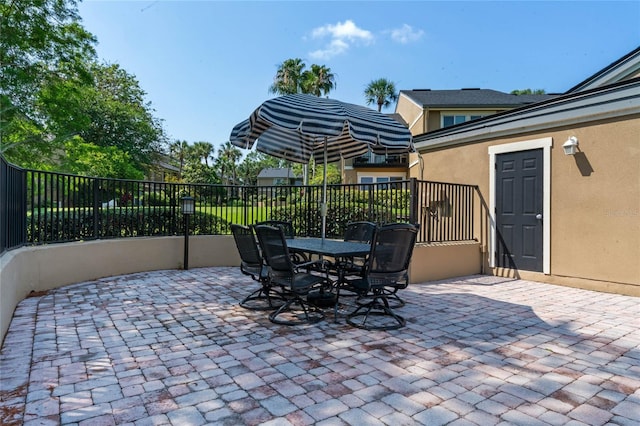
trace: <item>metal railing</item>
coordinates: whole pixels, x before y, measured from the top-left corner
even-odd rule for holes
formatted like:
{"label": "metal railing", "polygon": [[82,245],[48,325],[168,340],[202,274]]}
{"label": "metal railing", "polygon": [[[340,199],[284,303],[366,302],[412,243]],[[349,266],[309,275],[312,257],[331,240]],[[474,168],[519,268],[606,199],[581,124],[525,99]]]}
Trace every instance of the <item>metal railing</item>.
{"label": "metal railing", "polygon": [[408,159],[406,155],[390,155],[386,156],[364,155],[366,156],[355,157],[353,160],[353,166],[356,167],[408,167]]}
{"label": "metal railing", "polygon": [[[86,177],[60,173],[21,169],[9,164],[2,158],[0,186],[0,252],[21,246],[98,239],[149,236],[182,235],[184,223],[180,206],[181,197],[190,196],[196,198],[196,211],[189,222],[191,234],[202,235],[230,234],[231,223],[249,224],[268,219],[291,221],[299,236],[321,236],[320,204],[322,199],[322,186],[235,186],[124,180]],[[477,200],[476,186],[412,180],[378,184],[327,185],[327,237],[341,238],[349,221],[366,220],[378,223],[407,222],[420,224],[419,242],[438,242],[473,240]]]}

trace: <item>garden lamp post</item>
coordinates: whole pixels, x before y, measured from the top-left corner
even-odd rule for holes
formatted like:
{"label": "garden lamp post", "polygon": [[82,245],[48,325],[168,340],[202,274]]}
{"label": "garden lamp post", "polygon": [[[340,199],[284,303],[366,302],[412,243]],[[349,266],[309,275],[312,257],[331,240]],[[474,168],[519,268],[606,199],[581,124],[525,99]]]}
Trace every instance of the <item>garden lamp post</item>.
{"label": "garden lamp post", "polygon": [[181,197],[181,202],[182,212],[184,224],[184,259],[183,265],[184,270],[188,270],[188,264],[189,252],[188,254],[189,244],[188,240],[189,234],[189,217],[195,213],[195,199],[189,196]]}

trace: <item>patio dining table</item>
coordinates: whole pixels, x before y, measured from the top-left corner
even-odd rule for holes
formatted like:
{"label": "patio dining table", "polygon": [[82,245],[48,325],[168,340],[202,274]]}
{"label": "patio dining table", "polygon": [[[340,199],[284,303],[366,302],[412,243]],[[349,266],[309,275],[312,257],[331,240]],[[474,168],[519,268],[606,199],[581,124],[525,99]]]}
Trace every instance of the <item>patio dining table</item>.
{"label": "patio dining table", "polygon": [[290,251],[306,253],[312,255],[327,256],[335,258],[354,257],[362,257],[368,255],[371,247],[369,243],[317,238],[297,238],[293,239],[287,239],[287,244]]}
{"label": "patio dining table", "polygon": [[296,238],[294,239],[287,239],[287,246],[291,252],[303,253],[307,255],[318,255],[321,259],[326,256],[337,260],[335,262],[329,263],[329,270],[333,269],[333,271],[337,276],[336,281],[332,282],[330,288],[324,288],[309,294],[308,300],[318,306],[329,307],[334,306],[334,317],[337,322],[337,310],[338,302],[336,293],[332,291],[335,285],[343,278],[343,272],[340,267],[346,262],[337,261],[343,259],[357,257],[365,257],[370,253],[371,245],[367,243],[339,240],[316,238]]}

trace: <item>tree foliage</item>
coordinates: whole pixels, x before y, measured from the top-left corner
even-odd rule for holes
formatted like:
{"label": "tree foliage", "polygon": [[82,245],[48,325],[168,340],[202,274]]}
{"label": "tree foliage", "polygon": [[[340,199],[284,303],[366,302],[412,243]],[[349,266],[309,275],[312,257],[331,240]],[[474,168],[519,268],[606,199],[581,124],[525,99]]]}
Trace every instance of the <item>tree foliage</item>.
{"label": "tree foliage", "polygon": [[316,96],[327,95],[336,87],[335,76],[327,66],[312,64],[310,69],[306,70],[306,65],[301,58],[292,58],[284,61],[279,67],[274,78],[274,82],[269,89],[270,93],[281,95],[294,94],[299,93],[312,94]]}
{"label": "tree foliage", "polygon": [[51,155],[51,135],[46,127],[46,116],[40,109],[41,88],[53,80],[64,79],[86,82],[90,81],[90,74],[86,65],[95,58],[95,38],[80,26],[75,1],[67,0],[14,0],[0,3],[0,73],[0,152],[26,166],[39,164],[33,159]]}
{"label": "tree foliage", "polygon": [[128,154],[114,146],[109,146],[103,147],[84,142],[80,137],[76,136],[65,143],[65,148],[66,154],[62,161],[64,169],[75,174],[96,177],[131,179],[143,179],[143,173],[132,165]]}
{"label": "tree foliage", "polygon": [[37,89],[45,80],[51,76],[88,78],[86,64],[95,57],[94,45],[97,40],[80,25],[75,0],[13,0],[0,3],[0,62],[2,69],[0,76],[0,87],[2,91],[3,107],[16,109],[26,116],[35,119],[37,114],[34,108]]}
{"label": "tree foliage", "polygon": [[[75,0],[13,0],[0,3],[0,61],[2,68],[0,75],[0,151],[11,161],[24,167],[35,167],[43,169],[62,169],[79,165],[77,154],[96,155],[100,152],[122,153],[114,157],[114,162],[126,161],[128,166],[124,169],[114,163],[113,168],[131,176],[129,167],[140,171],[151,162],[154,153],[160,150],[164,142],[164,132],[137,80],[118,65],[102,65],[98,63],[94,47],[97,39],[82,27]],[[103,150],[87,149],[83,144],[92,144]],[[64,158],[65,154],[71,157],[67,162]],[[102,161],[111,161],[107,155]],[[74,149],[76,143],[82,146]]]}
{"label": "tree foliage", "polygon": [[257,177],[261,170],[265,168],[272,168],[280,166],[281,161],[274,157],[263,154],[257,151],[252,151],[246,155],[244,159],[240,164],[237,171],[239,180],[246,185],[257,185]]}
{"label": "tree foliage", "polygon": [[225,184],[236,184],[237,176],[237,163],[242,155],[239,149],[228,141],[219,149],[219,153],[216,164],[221,181]]}
{"label": "tree foliage", "polygon": [[128,153],[138,168],[150,164],[152,152],[160,151],[165,141],[163,131],[160,120],[154,117],[154,111],[149,103],[145,101],[146,92],[141,89],[136,78],[117,65],[100,65],[94,64],[92,68],[95,83],[89,92],[90,96],[83,105],[83,110],[79,111],[79,115],[84,114],[90,118],[90,125],[78,131],[85,141],[101,146],[114,146]]}
{"label": "tree foliage", "polygon": [[312,94],[316,96],[326,95],[335,88],[335,76],[327,66],[312,64],[311,69],[303,72],[302,77],[302,93]]}
{"label": "tree foliage", "polygon": [[279,67],[274,78],[274,82],[269,89],[270,93],[282,95],[301,93],[302,81],[302,76],[303,70],[306,66],[302,59],[298,58],[292,58],[284,61]]}
{"label": "tree foliage", "polygon": [[179,172],[178,173],[178,179],[182,181],[182,175],[185,164],[186,158],[188,153],[189,145],[187,141],[183,140],[176,140],[169,145],[169,154],[173,157],[171,158],[177,159],[178,163]]}
{"label": "tree foliage", "polygon": [[528,89],[516,90],[511,91],[510,94],[517,95],[528,95],[532,94],[536,95],[540,94],[544,94],[546,93],[544,89],[537,89],[533,90],[529,88]]}
{"label": "tree foliage", "polygon": [[376,104],[378,108],[378,112],[381,112],[382,108],[390,106],[392,102],[397,101],[398,95],[394,83],[384,78],[380,78],[370,82],[365,89],[364,93],[367,105]]}

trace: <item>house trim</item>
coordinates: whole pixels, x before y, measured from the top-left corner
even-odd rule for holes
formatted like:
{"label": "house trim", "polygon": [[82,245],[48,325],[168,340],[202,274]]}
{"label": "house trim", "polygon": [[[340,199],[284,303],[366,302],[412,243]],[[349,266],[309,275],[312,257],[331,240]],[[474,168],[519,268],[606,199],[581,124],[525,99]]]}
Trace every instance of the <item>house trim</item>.
{"label": "house trim", "polygon": [[496,155],[501,154],[522,151],[537,149],[543,149],[543,273],[549,275],[550,271],[551,247],[551,236],[550,232],[551,226],[551,150],[553,145],[553,141],[551,137],[535,139],[511,143],[489,146],[488,153],[490,158],[489,165],[489,180],[490,206],[489,210],[490,220],[490,242],[489,252],[491,255],[489,261],[491,268],[495,267],[496,239],[497,235],[495,214],[496,210],[496,198],[495,177]]}
{"label": "house trim", "polygon": [[635,74],[640,73],[640,47],[639,47],[611,64],[567,91],[567,93],[581,91],[609,84],[629,78]]}
{"label": "house trim", "polygon": [[567,126],[627,116],[640,113],[640,77],[602,88],[566,95],[546,101],[478,119],[473,121],[422,134],[414,137],[414,144],[419,153],[466,143],[474,143],[486,140],[539,131],[546,131],[554,127]]}

